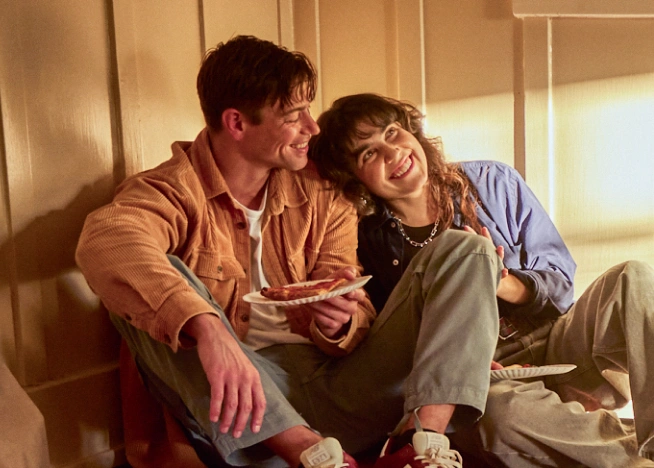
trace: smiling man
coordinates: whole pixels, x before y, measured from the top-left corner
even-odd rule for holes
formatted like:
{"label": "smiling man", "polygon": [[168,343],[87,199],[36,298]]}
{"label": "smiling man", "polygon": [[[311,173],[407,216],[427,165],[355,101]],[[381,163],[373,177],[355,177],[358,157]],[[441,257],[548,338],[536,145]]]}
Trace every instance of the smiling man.
{"label": "smiling man", "polygon": [[[129,347],[133,359],[122,359],[123,405],[138,412],[125,411],[126,425],[141,424],[141,428],[126,427],[126,450],[132,466],[193,466],[194,460],[152,455],[157,440],[147,432],[157,429],[146,409],[154,406],[135,397],[141,393],[136,368],[147,388],[176,420],[204,464],[210,466],[299,465],[302,452],[307,466],[325,466],[309,455],[327,452],[337,458],[354,461],[336,445],[315,433],[297,408],[307,403],[298,391],[302,375],[301,354],[288,352],[287,344],[315,350],[324,358],[346,355],[362,340],[375,312],[362,290],[299,307],[270,307],[245,303],[243,295],[266,287],[327,278],[353,279],[359,274],[356,258],[356,214],[351,205],[328,189],[306,157],[309,139],[320,131],[308,108],[315,95],[316,74],[307,57],[250,36],[238,36],[208,52],[198,73],[197,86],[206,125],[194,141],[173,143],[171,158],[157,167],[127,179],[118,187],[113,202],[88,215],[78,246],[77,261],[91,288],[98,294]],[[287,368],[298,367],[298,376],[288,376]]]}

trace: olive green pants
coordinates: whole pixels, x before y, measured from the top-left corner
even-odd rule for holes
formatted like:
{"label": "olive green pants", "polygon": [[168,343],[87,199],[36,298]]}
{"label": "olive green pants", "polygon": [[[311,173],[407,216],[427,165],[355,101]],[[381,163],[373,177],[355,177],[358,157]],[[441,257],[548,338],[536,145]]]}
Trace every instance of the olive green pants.
{"label": "olive green pants", "polygon": [[[242,349],[259,371],[267,402],[262,431],[255,435],[247,429],[239,440],[219,432],[217,425],[208,420],[210,389],[195,350],[183,350],[173,353],[169,347],[114,315],[112,320],[127,342],[150,390],[169,407],[186,429],[197,450],[201,444],[207,445],[203,461],[210,466],[221,466],[223,459],[231,465],[250,466],[279,466],[279,462],[258,443],[295,425],[307,425],[324,435],[336,437],[348,453],[357,453],[383,441],[413,408],[429,404],[453,404],[457,406],[453,419],[454,426],[472,425],[483,413],[489,386],[490,367],[499,329],[496,290],[503,266],[492,243],[481,236],[449,229],[425,247],[412,261],[364,340],[351,354],[341,357],[330,357],[311,344],[278,344],[255,352],[242,343]],[[224,314],[197,277],[176,258],[171,262],[188,281],[215,309],[227,325]]]}

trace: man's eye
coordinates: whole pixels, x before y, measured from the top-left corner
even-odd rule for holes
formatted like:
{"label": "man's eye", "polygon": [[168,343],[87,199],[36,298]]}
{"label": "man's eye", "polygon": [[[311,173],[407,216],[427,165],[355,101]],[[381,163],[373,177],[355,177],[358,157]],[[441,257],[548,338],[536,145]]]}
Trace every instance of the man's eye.
{"label": "man's eye", "polygon": [[393,127],[392,127],[387,130],[387,137],[391,137],[395,134],[397,133],[397,129]]}
{"label": "man's eye", "polygon": [[294,113],[287,116],[286,122],[289,123],[294,123],[299,121],[300,119],[300,113],[298,112],[299,113]]}

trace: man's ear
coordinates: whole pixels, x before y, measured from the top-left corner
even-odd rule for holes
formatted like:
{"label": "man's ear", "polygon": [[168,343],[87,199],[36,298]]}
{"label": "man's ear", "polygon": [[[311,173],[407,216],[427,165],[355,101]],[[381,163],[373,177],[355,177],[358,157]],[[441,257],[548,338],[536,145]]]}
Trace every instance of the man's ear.
{"label": "man's ear", "polygon": [[243,113],[233,108],[229,108],[224,110],[222,116],[222,125],[225,130],[236,140],[240,141],[243,137],[245,128],[244,121],[245,117]]}

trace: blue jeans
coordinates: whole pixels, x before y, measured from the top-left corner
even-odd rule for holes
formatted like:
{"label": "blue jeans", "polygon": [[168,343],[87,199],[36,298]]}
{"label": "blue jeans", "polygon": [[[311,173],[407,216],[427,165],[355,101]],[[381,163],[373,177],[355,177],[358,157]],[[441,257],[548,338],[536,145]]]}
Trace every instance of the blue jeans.
{"label": "blue jeans", "polygon": [[[245,345],[240,346],[259,371],[268,404],[261,433],[253,434],[247,429],[239,440],[218,432],[217,425],[208,420],[210,389],[195,350],[181,350],[176,353],[116,316],[111,318],[127,342],[154,395],[168,394],[165,404],[178,406],[173,412],[196,440],[208,441],[229,465],[276,466],[282,462],[258,443],[295,425],[306,425],[326,436],[335,436],[349,453],[356,453],[384,440],[414,408],[428,404],[455,404],[457,408],[452,419],[452,428],[470,426],[483,415],[489,386],[489,370],[498,335],[498,316],[496,289],[502,266],[493,244],[482,237],[459,231],[446,231],[425,247],[412,261],[364,340],[352,353],[343,357],[330,357],[311,344],[278,344],[255,352]],[[225,324],[229,325],[219,305],[214,302],[204,285],[175,257],[170,261],[220,315]]]}

